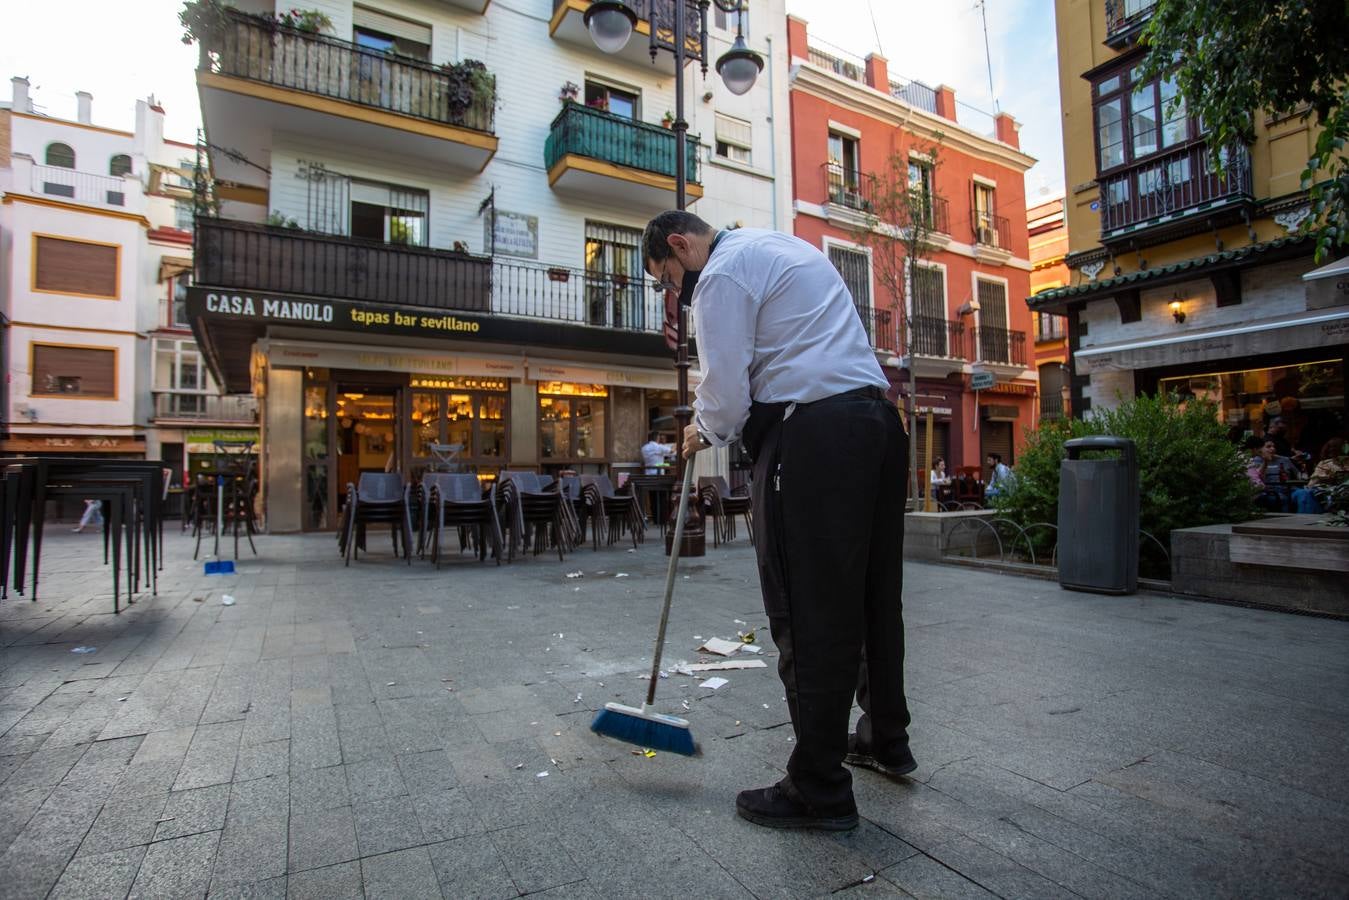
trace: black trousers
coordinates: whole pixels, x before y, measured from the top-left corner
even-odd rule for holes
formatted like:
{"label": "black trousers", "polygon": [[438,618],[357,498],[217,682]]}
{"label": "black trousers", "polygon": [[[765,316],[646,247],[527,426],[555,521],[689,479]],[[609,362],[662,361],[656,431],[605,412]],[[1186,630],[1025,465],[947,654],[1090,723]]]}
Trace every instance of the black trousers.
{"label": "black trousers", "polygon": [[772,636],[780,652],[779,667],[797,740],[788,764],[788,790],[810,805],[823,810],[852,804],[850,773],[843,767],[854,691],[864,714],[857,728],[860,740],[883,759],[907,747],[910,717],[904,693],[903,672],[904,642],[901,605],[903,520],[907,482],[908,441],[896,408],[877,391],[844,394],[796,407],[793,412],[766,430],[756,451],[752,495],[761,585]]}

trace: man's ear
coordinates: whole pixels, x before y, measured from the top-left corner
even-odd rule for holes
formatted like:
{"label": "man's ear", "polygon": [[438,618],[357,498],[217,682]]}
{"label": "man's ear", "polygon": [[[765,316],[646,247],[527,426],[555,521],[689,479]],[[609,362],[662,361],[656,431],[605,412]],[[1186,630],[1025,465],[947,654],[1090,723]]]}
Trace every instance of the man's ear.
{"label": "man's ear", "polygon": [[[672,234],[667,236],[667,244],[678,258],[679,253],[687,254],[689,250],[689,242],[686,236],[679,234]],[[680,259],[681,265],[684,260]]]}

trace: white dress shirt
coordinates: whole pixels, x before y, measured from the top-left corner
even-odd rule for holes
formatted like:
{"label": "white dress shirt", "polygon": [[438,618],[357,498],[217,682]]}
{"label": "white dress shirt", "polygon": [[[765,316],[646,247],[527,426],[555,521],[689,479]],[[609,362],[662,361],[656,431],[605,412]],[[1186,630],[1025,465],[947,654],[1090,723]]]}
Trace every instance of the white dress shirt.
{"label": "white dress shirt", "polygon": [[843,279],[824,254],[800,238],[769,230],[744,228],[723,232],[693,292],[692,307],[702,380],[695,390],[695,422],[700,433],[717,447],[735,441],[748,418],[751,402],[810,402],[865,386],[889,387]]}

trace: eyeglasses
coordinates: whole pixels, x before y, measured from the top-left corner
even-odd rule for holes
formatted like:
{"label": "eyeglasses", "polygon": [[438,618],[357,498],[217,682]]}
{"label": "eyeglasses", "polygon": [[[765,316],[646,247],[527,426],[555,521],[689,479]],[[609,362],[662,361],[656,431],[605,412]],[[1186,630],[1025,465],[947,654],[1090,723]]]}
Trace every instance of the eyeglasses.
{"label": "eyeglasses", "polygon": [[669,260],[668,258],[660,264],[660,269],[658,282],[662,290],[678,293],[681,289],[680,285],[675,284],[669,276],[667,270]]}

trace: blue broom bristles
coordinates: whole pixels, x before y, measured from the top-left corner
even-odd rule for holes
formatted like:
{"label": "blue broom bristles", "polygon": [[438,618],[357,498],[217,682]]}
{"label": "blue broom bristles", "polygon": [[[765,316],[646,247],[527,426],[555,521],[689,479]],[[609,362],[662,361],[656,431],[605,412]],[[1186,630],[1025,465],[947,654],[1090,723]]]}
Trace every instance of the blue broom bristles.
{"label": "blue broom bristles", "polygon": [[594,732],[645,748],[695,757],[699,752],[692,735],[687,721],[675,717],[652,713],[645,713],[639,709],[611,703],[599,711],[592,723],[591,728]]}

